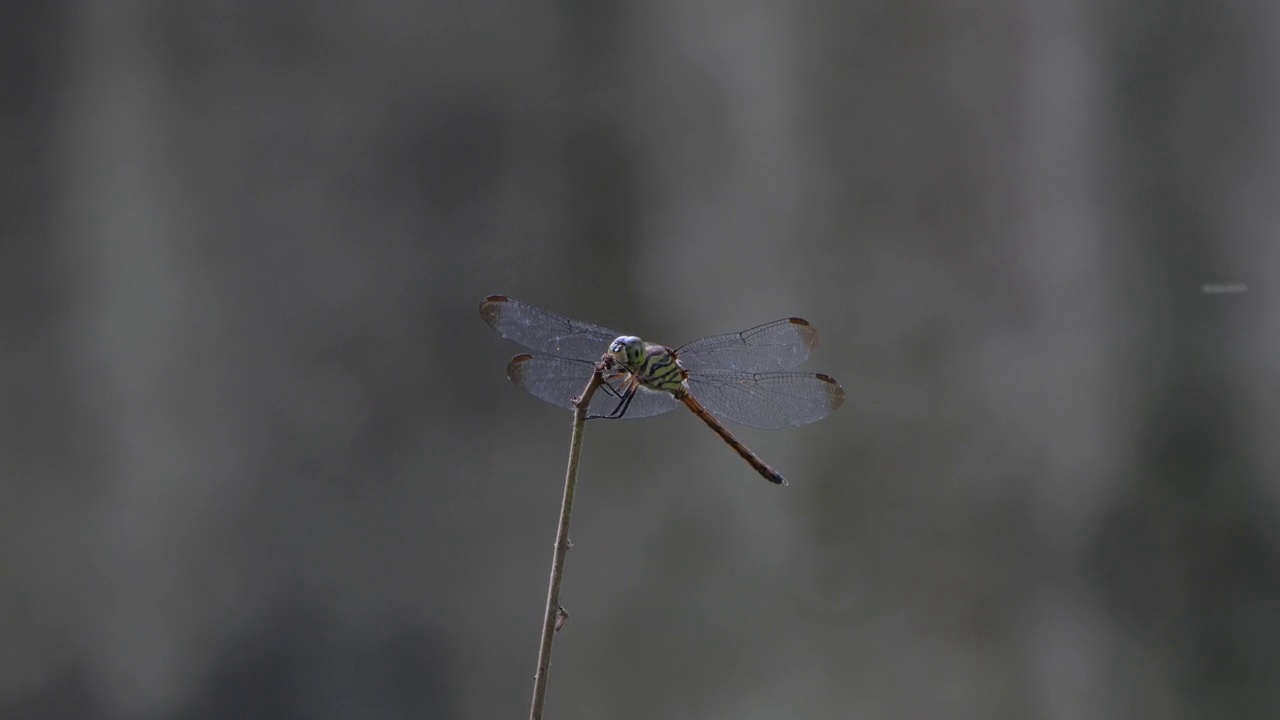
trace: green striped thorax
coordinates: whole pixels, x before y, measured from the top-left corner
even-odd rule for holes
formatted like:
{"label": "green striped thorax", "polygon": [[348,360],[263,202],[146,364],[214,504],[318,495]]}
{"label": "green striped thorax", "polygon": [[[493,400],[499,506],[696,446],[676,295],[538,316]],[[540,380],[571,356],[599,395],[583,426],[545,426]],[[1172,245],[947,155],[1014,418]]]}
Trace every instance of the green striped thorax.
{"label": "green striped thorax", "polygon": [[635,336],[620,336],[614,340],[609,349],[609,354],[623,367],[635,376],[646,387],[679,395],[684,391],[683,382],[686,374],[672,351],[664,346],[650,344]]}

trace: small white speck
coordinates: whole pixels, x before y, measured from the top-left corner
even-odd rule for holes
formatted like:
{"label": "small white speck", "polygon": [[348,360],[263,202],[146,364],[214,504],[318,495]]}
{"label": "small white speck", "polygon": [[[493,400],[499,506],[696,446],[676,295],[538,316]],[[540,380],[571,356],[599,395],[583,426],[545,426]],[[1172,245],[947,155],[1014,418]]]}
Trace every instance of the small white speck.
{"label": "small white speck", "polygon": [[1243,283],[1216,283],[1212,284],[1202,284],[1200,287],[1202,294],[1245,294],[1248,290],[1248,286]]}

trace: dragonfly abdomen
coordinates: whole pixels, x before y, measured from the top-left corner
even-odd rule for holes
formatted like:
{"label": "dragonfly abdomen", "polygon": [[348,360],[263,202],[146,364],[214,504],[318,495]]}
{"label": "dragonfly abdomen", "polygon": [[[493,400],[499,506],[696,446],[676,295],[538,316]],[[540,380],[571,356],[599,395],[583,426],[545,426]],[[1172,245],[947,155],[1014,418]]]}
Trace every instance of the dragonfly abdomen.
{"label": "dragonfly abdomen", "polygon": [[684,392],[678,393],[676,397],[723,439],[745,460],[766,479],[778,485],[787,485],[784,477],[765,462],[761,458],[748,448],[731,433],[690,394]]}

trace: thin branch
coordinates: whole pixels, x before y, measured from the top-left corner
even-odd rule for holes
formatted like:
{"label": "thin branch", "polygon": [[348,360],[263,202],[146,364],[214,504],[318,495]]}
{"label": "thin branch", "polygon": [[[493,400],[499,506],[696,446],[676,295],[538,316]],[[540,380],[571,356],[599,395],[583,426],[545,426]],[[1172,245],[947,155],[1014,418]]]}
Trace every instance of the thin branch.
{"label": "thin branch", "polygon": [[607,355],[597,366],[581,396],[575,401],[570,450],[563,497],[556,539],[540,645],[533,697],[530,716],[531,720],[540,720],[545,699],[553,639],[562,617],[568,617],[559,604],[559,596],[566,555],[569,544],[569,527],[575,491],[587,409],[596,390],[603,381],[603,373],[612,365]]}

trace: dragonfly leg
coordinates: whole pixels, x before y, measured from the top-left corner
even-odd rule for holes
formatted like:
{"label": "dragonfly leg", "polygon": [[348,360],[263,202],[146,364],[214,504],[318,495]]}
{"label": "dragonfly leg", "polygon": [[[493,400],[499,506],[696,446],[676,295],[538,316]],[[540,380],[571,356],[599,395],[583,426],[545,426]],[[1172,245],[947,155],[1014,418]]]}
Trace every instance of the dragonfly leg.
{"label": "dragonfly leg", "polygon": [[619,399],[622,397],[618,389],[615,388],[610,382],[615,378],[610,378],[603,382],[601,387],[604,392],[611,396]]}
{"label": "dragonfly leg", "polygon": [[619,402],[612,411],[604,415],[596,415],[588,416],[588,419],[619,419],[623,417],[632,400],[638,392],[639,381],[633,377],[626,384],[620,393],[615,390],[614,395],[619,398]]}
{"label": "dragonfly leg", "polygon": [[[624,376],[619,373],[614,373],[602,382],[601,387],[601,391],[619,400],[620,405],[625,398],[623,394],[625,392],[625,388],[620,389],[612,384]],[[586,419],[610,418],[617,409],[606,415],[588,415]],[[625,385],[625,379],[622,384]]]}
{"label": "dragonfly leg", "polygon": [[625,396],[624,400],[616,411],[616,416],[612,419],[617,419],[622,418],[625,414],[635,396],[638,394],[638,383],[634,383],[629,389]]}
{"label": "dragonfly leg", "polygon": [[590,416],[588,419],[618,419],[622,417],[631,399],[635,394],[635,390],[628,390],[617,396],[619,401],[613,410],[606,414]]}

